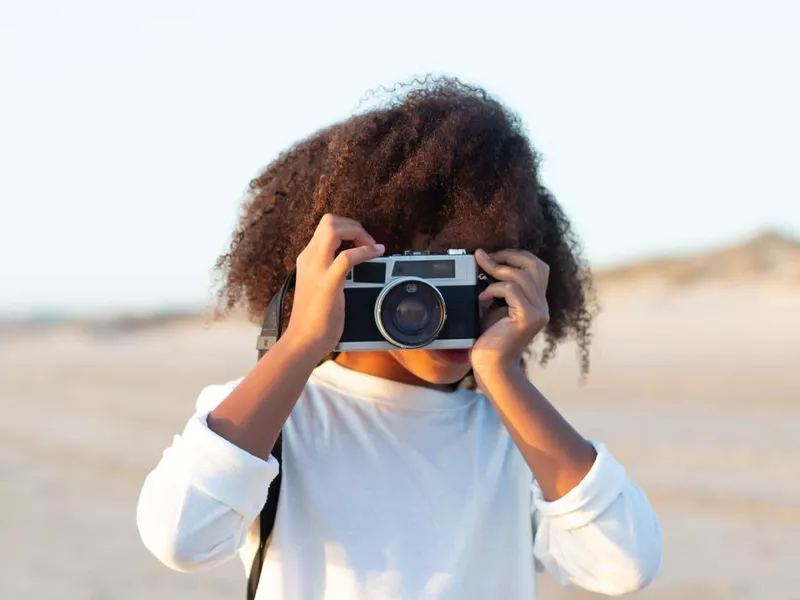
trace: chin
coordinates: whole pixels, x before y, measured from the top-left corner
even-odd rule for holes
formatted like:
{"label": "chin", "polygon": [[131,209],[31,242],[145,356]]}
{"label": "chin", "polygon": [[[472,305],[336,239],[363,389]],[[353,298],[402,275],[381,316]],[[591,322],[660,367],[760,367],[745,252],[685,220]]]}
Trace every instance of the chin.
{"label": "chin", "polygon": [[420,350],[393,351],[392,353],[396,360],[413,375],[429,383],[437,385],[450,385],[463,379],[471,369],[471,365],[469,357],[469,350],[454,351]]}

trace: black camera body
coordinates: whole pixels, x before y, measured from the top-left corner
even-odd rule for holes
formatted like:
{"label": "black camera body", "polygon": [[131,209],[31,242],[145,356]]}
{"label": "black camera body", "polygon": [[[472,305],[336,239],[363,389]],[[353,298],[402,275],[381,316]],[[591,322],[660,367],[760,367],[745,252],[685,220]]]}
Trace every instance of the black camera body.
{"label": "black camera body", "polygon": [[452,249],[443,254],[433,254],[426,252],[413,252],[374,259],[356,266],[347,276],[345,284],[345,318],[343,334],[335,352],[351,351],[403,349],[464,349],[472,347],[480,333],[478,295],[492,280],[478,268],[474,256],[463,250]]}

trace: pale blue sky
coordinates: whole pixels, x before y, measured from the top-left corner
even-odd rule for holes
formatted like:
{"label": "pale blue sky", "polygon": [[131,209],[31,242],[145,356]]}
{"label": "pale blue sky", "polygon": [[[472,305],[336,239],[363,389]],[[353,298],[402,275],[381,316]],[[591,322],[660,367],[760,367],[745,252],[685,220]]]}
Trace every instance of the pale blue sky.
{"label": "pale blue sky", "polygon": [[646,255],[714,246],[772,226],[800,232],[800,76],[800,4],[788,1],[554,2],[422,1],[374,2],[138,1],[0,1],[0,314],[56,309],[84,311],[199,304],[209,300],[210,266],[225,246],[248,180],[281,150],[316,129],[350,114],[368,89],[429,72],[451,74],[486,87],[521,115],[545,160],[544,177],[571,216],[593,263],[604,266]]}

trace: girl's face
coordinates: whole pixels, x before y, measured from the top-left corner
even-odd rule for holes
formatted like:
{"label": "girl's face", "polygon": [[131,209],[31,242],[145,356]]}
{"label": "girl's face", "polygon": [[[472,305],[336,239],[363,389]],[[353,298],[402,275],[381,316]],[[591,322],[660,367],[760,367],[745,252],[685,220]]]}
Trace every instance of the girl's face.
{"label": "girl's face", "polygon": [[437,388],[448,388],[465,377],[471,369],[468,350],[456,351],[412,350],[393,350],[388,351],[342,352],[336,358],[337,363],[353,370],[406,384]]}
{"label": "girl's face", "polygon": [[[449,385],[459,381],[467,375],[471,369],[470,354],[469,349],[457,350],[424,350],[391,350],[384,353],[392,357],[400,366],[423,384],[436,385]],[[480,302],[479,308],[480,312],[481,329],[485,330],[508,313],[507,308],[491,308],[492,300]]]}
{"label": "girl's face", "polygon": [[423,382],[432,385],[448,385],[458,382],[466,376],[471,368],[469,350],[394,350],[386,353],[409,373]]}
{"label": "girl's face", "polygon": [[[345,352],[340,354],[336,361],[355,370],[404,383],[434,387],[448,387],[461,380],[471,371],[470,354],[469,350],[423,350],[394,350],[375,352]],[[429,239],[421,235],[417,235],[411,249],[417,251],[428,250],[434,253],[444,252],[445,248],[431,243]],[[484,329],[501,316],[486,312],[492,302],[491,301],[480,303],[480,315]]]}

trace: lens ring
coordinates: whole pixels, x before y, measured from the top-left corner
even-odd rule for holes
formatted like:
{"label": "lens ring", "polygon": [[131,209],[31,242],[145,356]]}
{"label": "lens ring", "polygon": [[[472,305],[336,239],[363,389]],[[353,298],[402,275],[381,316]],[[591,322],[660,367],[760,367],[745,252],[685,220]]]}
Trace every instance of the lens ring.
{"label": "lens ring", "polygon": [[[382,289],[376,301],[374,313],[375,322],[382,336],[393,345],[405,349],[415,349],[424,347],[435,339],[442,330],[446,317],[446,308],[443,296],[437,288],[423,279],[415,277],[405,277],[394,281]],[[420,294],[426,297],[417,300],[424,304],[430,314],[425,326],[416,334],[407,333],[394,323],[394,316],[404,296],[407,297],[410,288],[414,294]],[[413,281],[413,286],[403,285]]]}

